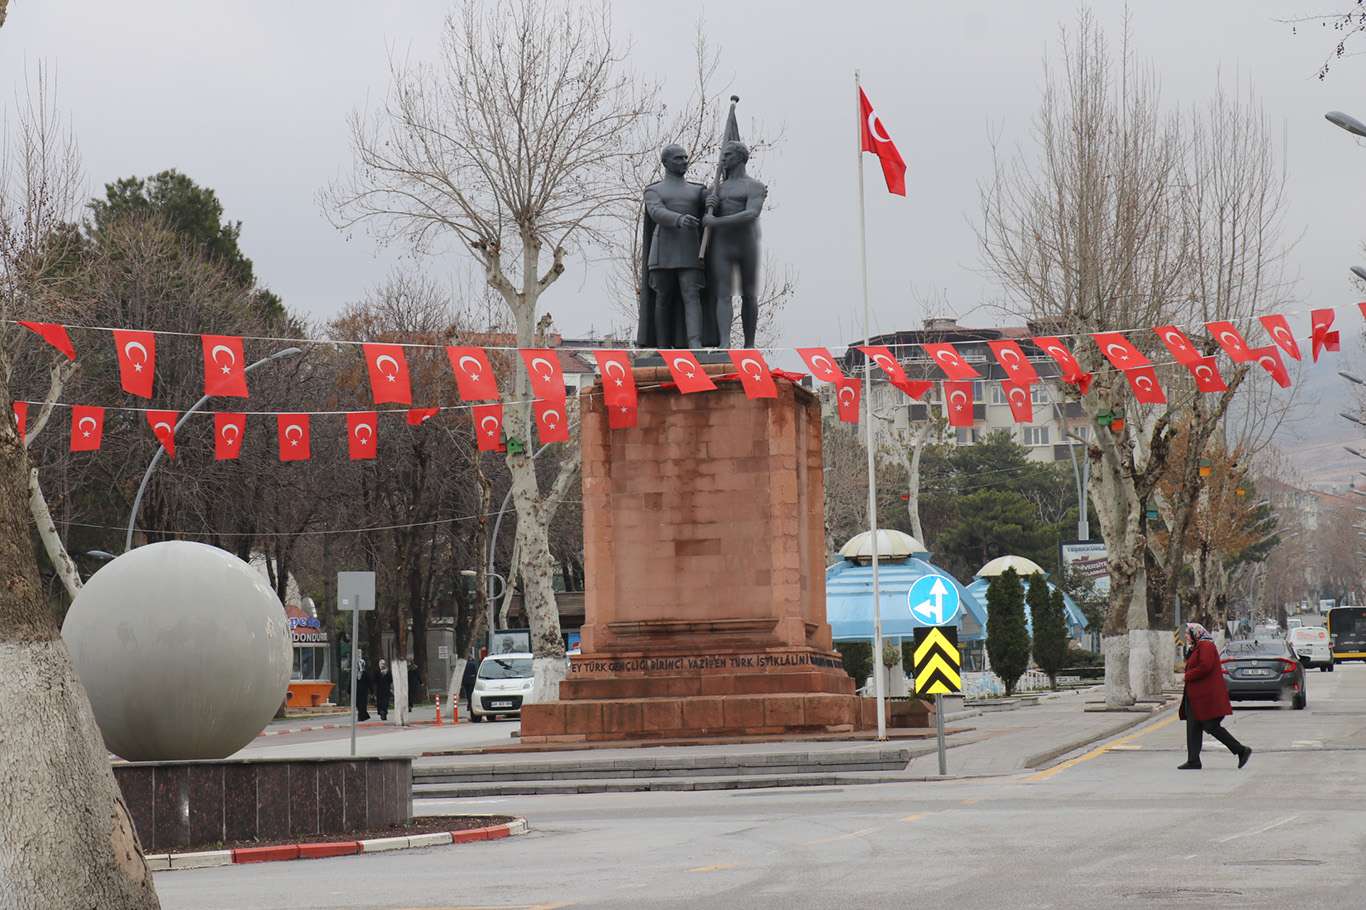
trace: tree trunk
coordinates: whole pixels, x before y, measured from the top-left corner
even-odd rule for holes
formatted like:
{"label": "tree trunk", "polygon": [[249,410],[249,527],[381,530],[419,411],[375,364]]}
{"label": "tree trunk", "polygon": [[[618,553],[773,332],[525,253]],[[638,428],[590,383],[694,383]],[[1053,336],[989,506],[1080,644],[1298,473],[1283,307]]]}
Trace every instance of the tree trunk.
{"label": "tree trunk", "polygon": [[[141,910],[160,907],[153,881],[119,790],[86,693],[75,672],[52,614],[44,603],[28,526],[27,461],[11,421],[0,422],[0,576],[0,666],[5,667],[5,684],[0,687],[0,716],[4,717],[6,748],[0,748],[0,787],[8,796],[0,813],[0,887],[4,905],[19,910],[58,908],[99,908],[103,910]],[[10,414],[10,397],[0,389],[0,413]]]}
{"label": "tree trunk", "polygon": [[34,468],[29,470],[30,511],[38,530],[38,534],[49,559],[62,582],[70,598],[73,602],[83,585],[79,573],[69,555],[51,514],[39,482],[38,470]]}

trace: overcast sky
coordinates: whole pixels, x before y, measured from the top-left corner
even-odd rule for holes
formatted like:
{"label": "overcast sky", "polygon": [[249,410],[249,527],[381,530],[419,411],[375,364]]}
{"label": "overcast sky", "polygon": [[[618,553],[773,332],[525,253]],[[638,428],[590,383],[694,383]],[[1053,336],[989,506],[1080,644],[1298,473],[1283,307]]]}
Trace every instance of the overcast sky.
{"label": "overcast sky", "polygon": [[[995,289],[982,273],[973,227],[978,211],[977,184],[990,166],[989,136],[1028,148],[1030,120],[1038,107],[1042,58],[1055,50],[1059,23],[1075,18],[1074,0],[796,3],[785,0],[737,0],[707,6],[621,0],[612,4],[616,29],[633,43],[633,64],[679,102],[687,95],[693,24],[700,11],[724,56],[723,73],[743,100],[742,132],[753,117],[786,130],[782,147],[753,160],[750,172],[769,184],[771,209],[764,218],[765,255],[793,269],[799,291],[785,316],[784,343],[841,345],[861,333],[857,266],[852,71],[862,67],[866,89],[910,167],[906,200],[885,194],[875,160],[867,159],[869,251],[876,332],[915,326],[924,315],[923,300],[943,293],[948,311],[973,324],[995,324]],[[436,0],[235,0],[229,4],[180,0],[14,0],[0,38],[0,77],[13,89],[42,61],[56,66],[59,98],[79,137],[92,192],[115,178],[175,167],[218,191],[229,217],[243,221],[242,245],[261,277],[295,309],[321,321],[384,277],[399,253],[377,250],[364,236],[347,241],[326,223],[315,200],[318,189],[351,165],[344,120],[352,109],[385,92],[387,50],[432,57],[446,5]],[[1360,198],[1366,178],[1366,148],[1322,119],[1326,109],[1354,111],[1366,120],[1366,61],[1343,60],[1325,83],[1314,78],[1333,38],[1315,25],[1295,36],[1275,19],[1344,5],[1345,0],[1143,0],[1132,11],[1137,54],[1158,67],[1169,104],[1192,104],[1210,95],[1218,76],[1253,84],[1275,128],[1286,135],[1290,188],[1287,226],[1303,235],[1293,259],[1305,302],[1345,307],[1339,322],[1358,331],[1346,266],[1363,260]],[[543,303],[566,335],[601,330],[620,320],[604,293],[603,266],[579,261]],[[1123,12],[1119,2],[1098,3],[1100,21],[1117,34]],[[453,276],[460,264],[450,257],[423,263],[437,277]]]}

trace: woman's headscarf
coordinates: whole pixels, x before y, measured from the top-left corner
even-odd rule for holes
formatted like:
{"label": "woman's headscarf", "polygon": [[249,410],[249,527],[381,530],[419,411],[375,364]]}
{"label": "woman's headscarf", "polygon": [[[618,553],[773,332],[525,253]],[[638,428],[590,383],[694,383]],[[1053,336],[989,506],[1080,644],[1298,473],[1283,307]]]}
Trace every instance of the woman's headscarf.
{"label": "woman's headscarf", "polygon": [[1212,635],[1205,627],[1198,623],[1190,622],[1186,624],[1188,636],[1193,642],[1205,641],[1213,641]]}

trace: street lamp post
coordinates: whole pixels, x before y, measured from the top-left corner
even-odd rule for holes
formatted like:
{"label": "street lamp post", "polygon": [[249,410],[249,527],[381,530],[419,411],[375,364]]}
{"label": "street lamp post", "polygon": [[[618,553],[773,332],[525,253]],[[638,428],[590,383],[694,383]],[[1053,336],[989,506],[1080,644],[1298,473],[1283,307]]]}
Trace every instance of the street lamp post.
{"label": "street lamp post", "polygon": [[[153,473],[166,450],[160,443],[144,474],[136,493],[129,517],[124,552],[131,550],[137,517],[146,488]],[[264,364],[302,353],[301,348],[289,347],[276,352],[245,367],[244,374],[249,372]],[[189,409],[178,420],[172,432],[177,433],[191,415],[197,412],[212,396],[204,395]]]}

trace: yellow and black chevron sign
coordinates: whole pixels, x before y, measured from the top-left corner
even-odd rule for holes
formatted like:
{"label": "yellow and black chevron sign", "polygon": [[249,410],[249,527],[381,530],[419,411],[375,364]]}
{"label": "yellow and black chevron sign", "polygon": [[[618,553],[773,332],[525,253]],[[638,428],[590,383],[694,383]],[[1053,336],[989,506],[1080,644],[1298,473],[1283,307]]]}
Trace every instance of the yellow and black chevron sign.
{"label": "yellow and black chevron sign", "polygon": [[953,626],[931,626],[915,628],[914,640],[913,670],[916,696],[923,697],[938,694],[957,694],[962,692],[961,675],[961,655],[957,643],[957,628]]}

